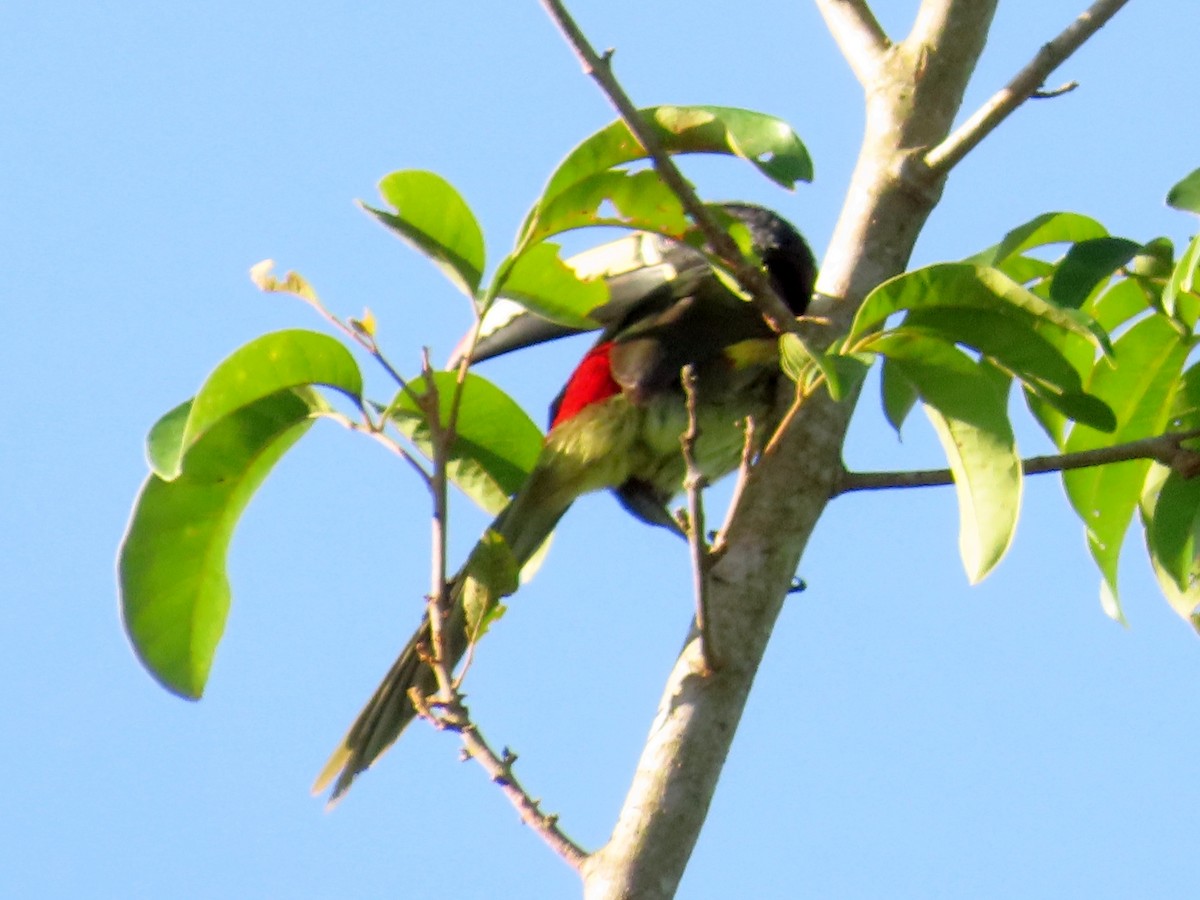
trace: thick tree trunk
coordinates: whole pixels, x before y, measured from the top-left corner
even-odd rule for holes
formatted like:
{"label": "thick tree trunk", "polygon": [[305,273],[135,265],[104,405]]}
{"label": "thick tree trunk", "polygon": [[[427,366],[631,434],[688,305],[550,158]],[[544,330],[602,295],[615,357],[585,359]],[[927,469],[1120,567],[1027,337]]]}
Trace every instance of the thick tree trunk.
{"label": "thick tree trunk", "polygon": [[[587,900],[671,898],[676,890],[703,823],[754,678],[803,549],[826,504],[841,465],[839,456],[853,402],[833,403],[824,392],[810,398],[763,455],[743,489],[724,536],[723,552],[707,579],[711,631],[723,664],[719,671],[705,676],[698,644],[693,634],[670,676],[638,768],[610,842],[587,859],[582,868]],[[842,331],[870,289],[904,270],[921,228],[940,196],[941,182],[923,163],[924,153],[947,136],[989,29],[997,0],[925,0],[910,35],[904,42],[889,46],[863,3],[853,0],[817,0],[863,83],[867,99],[867,128],[862,151],[817,286],[822,297],[813,314],[830,316],[834,325],[813,339],[821,344]]]}

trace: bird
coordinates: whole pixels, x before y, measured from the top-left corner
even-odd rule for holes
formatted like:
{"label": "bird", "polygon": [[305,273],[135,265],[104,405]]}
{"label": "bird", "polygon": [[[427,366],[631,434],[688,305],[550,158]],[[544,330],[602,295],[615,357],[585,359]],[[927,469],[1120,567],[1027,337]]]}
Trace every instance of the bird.
{"label": "bird", "polygon": [[[755,306],[729,288],[698,249],[659,235],[640,232],[569,259],[581,277],[600,275],[609,287],[609,301],[591,314],[603,331],[572,372],[550,407],[550,426],[532,473],[485,533],[502,538],[519,568],[533,557],[574,501],[585,493],[609,489],[638,520],[680,531],[666,504],[682,490],[686,469],[680,439],[690,424],[681,370],[691,367],[699,436],[692,455],[703,477],[710,482],[736,469],[744,455],[747,420],[769,433],[776,386],[780,376],[778,336]],[[430,628],[427,614],[318,776],[312,792],[321,794],[332,784],[331,805],[395,742],[417,713],[409,691],[430,697],[438,685],[429,661]],[[725,203],[720,208],[745,227],[776,293],[797,317],[806,311],[816,277],[816,260],[801,234],[777,213],[750,203]],[[502,304],[483,319],[473,362],[578,331]],[[469,647],[465,597],[471,589],[471,571],[489,551],[482,539],[449,585],[449,613],[442,630],[446,661],[453,670]]]}

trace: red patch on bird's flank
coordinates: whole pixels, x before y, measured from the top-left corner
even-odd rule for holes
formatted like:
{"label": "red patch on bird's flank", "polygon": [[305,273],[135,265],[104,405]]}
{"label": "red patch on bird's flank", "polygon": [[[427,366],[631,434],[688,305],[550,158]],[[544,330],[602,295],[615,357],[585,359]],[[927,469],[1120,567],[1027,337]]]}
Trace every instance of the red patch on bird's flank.
{"label": "red patch on bird's flank", "polygon": [[621,389],[612,376],[611,361],[612,342],[604,342],[591,349],[572,374],[563,392],[551,426],[551,430],[574,416],[586,407],[620,393]]}

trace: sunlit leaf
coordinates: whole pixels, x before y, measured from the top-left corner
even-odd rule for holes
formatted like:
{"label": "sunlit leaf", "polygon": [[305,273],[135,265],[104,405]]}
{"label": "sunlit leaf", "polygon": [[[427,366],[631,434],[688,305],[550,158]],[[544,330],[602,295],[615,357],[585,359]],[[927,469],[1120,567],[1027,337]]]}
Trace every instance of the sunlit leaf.
{"label": "sunlit leaf", "polygon": [[1167,204],[1176,209],[1200,214],[1200,169],[1197,169],[1173,186],[1169,192],[1166,199]]}
{"label": "sunlit leaf", "polygon": [[588,313],[609,301],[609,291],[602,279],[584,280],[561,258],[559,245],[549,242],[542,242],[531,247],[516,257],[500,285],[501,293],[542,317],[569,327],[587,330],[597,328],[597,323],[588,317]]}
{"label": "sunlit leaf", "polygon": [[[506,505],[508,497],[519,489],[532,469],[541,450],[542,433],[515,401],[489,381],[473,373],[467,373],[456,424],[456,440],[451,448],[447,469],[448,477],[475,502],[490,513],[497,513]],[[430,455],[429,426],[425,415],[407,392],[400,392],[393,403],[391,414],[397,428],[411,439],[425,454]],[[457,377],[454,372],[434,372],[433,377],[438,393],[440,421],[445,425],[449,420]],[[424,378],[418,378],[409,384],[412,391],[420,395],[424,388]]]}
{"label": "sunlit leaf", "polygon": [[457,288],[473,300],[480,285],[485,262],[484,238],[474,214],[457,190],[438,174],[420,170],[403,170],[386,175],[379,184],[380,195],[395,209],[395,213],[362,204],[364,208],[404,240],[431,259]]}
{"label": "sunlit leaf", "polygon": [[1105,237],[1108,233],[1102,224],[1094,219],[1080,214],[1067,212],[1044,213],[1009,231],[1000,243],[971,257],[966,261],[987,266],[998,266],[1011,257],[1041,246],[1060,243],[1071,243]]}
{"label": "sunlit leaf", "polygon": [[945,307],[987,310],[1022,319],[1030,326],[1051,327],[1084,337],[1099,347],[1107,347],[1107,338],[1090,318],[1075,310],[1061,308],[1044,300],[995,269],[966,263],[947,263],[934,265],[903,274],[885,282],[870,293],[856,316],[847,341],[849,346],[866,334],[882,325],[889,316],[900,311]]}
{"label": "sunlit leaf", "polygon": [[[789,189],[798,181],[811,181],[812,164],[806,148],[789,126],[778,118],[749,110],[712,106],[661,106],[640,110],[643,119],[668,153],[712,153],[732,155],[747,159],[768,177]],[[623,121],[617,121],[588,138],[573,150],[553,173],[542,195],[543,202],[550,200],[567,188],[590,176],[617,166],[646,158],[646,153]]]}
{"label": "sunlit leaf", "polygon": [[[1168,421],[1174,389],[1190,346],[1164,316],[1154,316],[1140,320],[1116,341],[1114,361],[1098,361],[1086,389],[1107,402],[1117,416],[1117,429],[1109,435],[1079,423],[1072,428],[1064,447],[1066,452],[1076,452],[1139,439],[1160,433]],[[1121,545],[1144,486],[1150,463],[1143,459],[1065,472],[1063,478],[1070,501],[1087,529],[1089,550],[1097,564],[1116,605],[1118,601],[1117,572]]]}
{"label": "sunlit leaf", "polygon": [[315,392],[286,390],[254,401],[219,419],[187,452],[180,475],[170,482],[151,474],[138,495],[118,556],[118,577],[122,618],[134,651],[151,674],[168,690],[194,700],[202,694],[230,604],[230,591],[225,567],[227,549],[241,512],[272,467],[312,424],[312,414],[324,405]]}
{"label": "sunlit leaf", "polygon": [[1175,315],[1181,295],[1196,291],[1196,272],[1200,262],[1200,234],[1190,242],[1188,247],[1176,265],[1162,293],[1162,306],[1167,315]]}
{"label": "sunlit leaf", "polygon": [[1155,509],[1159,501],[1161,491],[1166,480],[1175,474],[1162,465],[1152,465],[1140,506],[1147,548],[1154,573],[1162,591],[1172,609],[1200,635],[1200,580],[1193,578],[1184,582],[1186,586],[1181,586],[1175,575],[1158,555],[1158,549],[1151,537]]}
{"label": "sunlit leaf", "polygon": [[304,330],[286,330],[262,336],[241,347],[219,364],[204,382],[193,401],[182,438],[183,453],[215,425],[238,409],[285,389],[305,386],[324,385],[342,392],[361,405],[362,376],[354,358],[342,343],[326,335]]}
{"label": "sunlit leaf", "polygon": [[915,388],[945,451],[954,478],[960,513],[960,551],[969,580],[974,584],[987,575],[1011,545],[1019,513],[1022,482],[1021,464],[1008,418],[1006,400],[996,389],[994,383],[967,355],[950,344],[934,338],[911,334],[883,335],[876,347]]}
{"label": "sunlit leaf", "polygon": [[543,203],[529,221],[520,243],[530,244],[568,230],[595,225],[615,225],[682,237],[690,225],[679,199],[661,180],[655,172],[648,170],[636,172],[609,169],[592,174],[569,186]]}

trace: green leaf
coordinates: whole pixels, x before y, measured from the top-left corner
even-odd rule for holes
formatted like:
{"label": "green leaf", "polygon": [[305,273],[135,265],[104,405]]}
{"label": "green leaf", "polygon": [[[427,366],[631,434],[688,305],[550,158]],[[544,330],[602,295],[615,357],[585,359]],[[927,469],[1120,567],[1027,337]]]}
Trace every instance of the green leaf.
{"label": "green leaf", "polygon": [[1019,513],[1022,483],[1021,463],[1007,413],[1006,399],[997,391],[994,382],[962,350],[935,338],[908,333],[883,335],[875,349],[885,354],[897,371],[913,384],[944,448],[954,478],[960,513],[960,551],[969,580],[976,584],[996,566],[1012,542]]}
{"label": "green leaf", "polygon": [[118,556],[118,577],[122,620],[136,655],[153,676],[168,690],[190,699],[201,697],[231,601],[225,566],[227,549],[241,512],[272,467],[312,424],[312,414],[324,406],[315,392],[286,390],[257,400],[222,418],[197,441],[183,460],[182,474],[170,482],[151,474],[137,498]]}
{"label": "green leaf", "polygon": [[1059,243],[1073,243],[1107,236],[1107,230],[1096,220],[1080,214],[1067,212],[1044,213],[1009,231],[1000,243],[971,257],[965,261],[986,266],[998,266],[1011,257],[1041,246]]}
{"label": "green leaf", "polygon": [[[627,227],[682,238],[689,227],[689,222],[677,197],[651,169],[634,173],[611,169],[592,174],[567,187],[535,208],[528,219],[519,244],[525,246],[562,232],[578,228],[599,225]],[[604,212],[605,204],[612,204],[612,213]]]}
{"label": "green leaf", "polygon": [[1062,307],[1079,308],[1096,287],[1129,262],[1142,249],[1142,245],[1124,238],[1102,237],[1078,242],[1071,246],[1066,255],[1058,265],[1050,285],[1050,299]]}
{"label": "green leaf", "polygon": [[918,399],[916,387],[899,371],[891,360],[885,357],[883,361],[881,375],[881,389],[883,409],[887,420],[899,437],[904,422]]}
{"label": "green leaf", "polygon": [[193,403],[193,399],[188,399],[161,417],[152,427],[147,438],[146,454],[148,463],[152,472],[164,480],[172,480],[180,474],[184,447],[184,431]]}
{"label": "green leaf", "polygon": [[1200,168],[1191,173],[1171,188],[1165,201],[1168,205],[1178,210],[1196,213],[1200,213]]}
{"label": "green leaf", "polygon": [[391,173],[380,180],[379,189],[383,199],[395,209],[395,213],[360,205],[404,240],[431,259],[454,285],[473,300],[479,288],[485,263],[484,239],[479,224],[467,203],[452,185],[436,173],[418,170],[404,170]]}
{"label": "green leaf", "polygon": [[[339,390],[361,406],[362,378],[356,362],[346,347],[333,337],[305,330],[286,330],[265,335],[243,346],[220,363],[208,377],[194,398],[182,437],[181,452],[186,455],[189,448],[215,425],[241,408],[288,388],[322,385]],[[166,477],[171,471],[164,466],[161,470]]]}
{"label": "green leaf", "polygon": [[1173,270],[1171,276],[1163,290],[1161,302],[1164,310],[1168,315],[1175,315],[1177,306],[1182,295],[1196,291],[1196,272],[1200,262],[1200,234],[1193,239]]}
{"label": "green leaf", "polygon": [[[1186,587],[1181,587],[1180,582],[1159,555],[1159,549],[1150,535],[1154,526],[1155,510],[1160,498],[1162,489],[1167,479],[1177,477],[1167,467],[1156,464],[1151,467],[1141,501],[1140,508],[1147,548],[1156,578],[1169,604],[1176,613],[1191,625],[1194,631],[1200,634],[1200,582],[1191,577],[1185,581]],[[1192,539],[1194,553],[1194,531]]]}
{"label": "green leaf", "polygon": [[856,316],[846,343],[853,348],[856,341],[882,325],[889,316],[899,311],[946,307],[965,309],[991,310],[1024,321],[1028,326],[1050,327],[1086,338],[1098,347],[1108,348],[1107,338],[1091,319],[1078,311],[1061,308],[1044,300],[995,269],[966,263],[947,263],[934,265],[903,274],[885,282],[870,293]]}
{"label": "green leaf", "polygon": [[[1065,452],[1072,453],[1135,440],[1161,433],[1168,420],[1175,386],[1187,356],[1189,344],[1164,316],[1153,316],[1140,320],[1116,341],[1114,361],[1102,360],[1097,362],[1087,384],[1088,391],[1108,403],[1117,417],[1117,428],[1109,435],[1079,423],[1073,427],[1064,445]],[[1071,503],[1087,529],[1089,550],[1100,569],[1115,617],[1120,619],[1117,574],[1120,549],[1134,511],[1142,493],[1150,463],[1146,459],[1064,472],[1063,480]]]}
{"label": "green leaf", "polygon": [[[542,446],[542,432],[510,397],[489,381],[473,373],[467,373],[456,425],[456,439],[450,450],[447,473],[449,478],[475,502],[490,513],[498,513],[507,503],[508,498],[520,488],[535,464]],[[425,414],[408,393],[401,391],[393,402],[391,416],[398,429],[412,440],[425,455],[430,455],[429,429]],[[433,376],[438,395],[440,421],[445,425],[449,420],[457,378],[455,372],[434,372]],[[410,383],[411,390],[418,395],[425,389],[424,378],[419,378]]]}
{"label": "green leaf", "polygon": [[1153,509],[1153,514],[1148,524],[1147,539],[1153,555],[1171,577],[1180,593],[1189,594],[1200,590],[1200,556],[1198,552],[1198,539],[1200,535],[1200,478],[1185,478],[1177,472],[1172,472],[1162,485]]}
{"label": "green leaf", "polygon": [[588,330],[598,328],[597,323],[588,317],[588,313],[609,301],[609,291],[603,279],[584,280],[560,256],[561,246],[550,242],[541,242],[524,251],[504,267],[505,274],[497,289],[500,294],[518,302],[540,316],[570,327]]}
{"label": "green leaf", "polygon": [[1020,378],[1024,385],[1055,408],[1074,419],[1079,419],[1099,429],[1111,431],[1115,426],[1114,416],[1105,403],[1084,393],[1078,371],[1056,346],[1031,327],[1028,317],[1011,315],[1000,310],[947,307],[934,307],[911,311],[901,326],[886,333],[915,332],[973,348],[1008,372]]}
{"label": "green leaf", "polygon": [[[785,122],[769,115],[742,109],[713,106],[661,106],[641,110],[640,115],[668,153],[719,153],[746,158],[770,179],[790,190],[797,181],[811,181],[813,176],[811,158],[799,138]],[[594,174],[628,163],[646,158],[646,153],[623,121],[617,121],[588,138],[573,150],[553,173],[542,195],[542,203],[549,201],[567,188]]]}
{"label": "green leaf", "polygon": [[500,599],[516,592],[519,585],[519,569],[517,561],[504,539],[498,532],[489,529],[474,548],[464,568],[463,602],[466,619],[466,631],[472,642],[477,641],[503,612],[503,607],[499,605]]}

